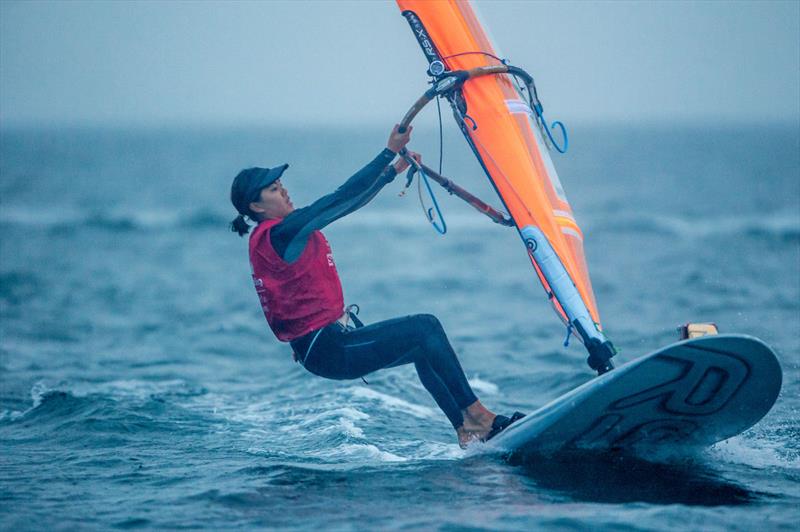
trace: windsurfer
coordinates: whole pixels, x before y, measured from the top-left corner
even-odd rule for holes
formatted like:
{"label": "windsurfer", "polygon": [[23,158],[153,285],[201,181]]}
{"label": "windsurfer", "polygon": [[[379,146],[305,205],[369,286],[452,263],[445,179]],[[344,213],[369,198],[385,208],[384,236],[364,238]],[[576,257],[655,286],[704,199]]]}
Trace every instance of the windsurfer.
{"label": "windsurfer", "polygon": [[[248,218],[257,224],[250,238],[249,252],[255,286],[268,323],[278,340],[291,343],[295,359],[313,374],[330,379],[356,379],[379,369],[414,363],[421,381],[456,430],[459,443],[464,448],[470,441],[489,439],[523,415],[518,413],[511,417],[496,415],[481,404],[473,391],[438,319],[434,315],[422,314],[392,319],[364,326],[348,306],[345,310],[341,285],[328,242],[320,230],[336,220],[364,206],[388,183],[409,166],[403,158],[391,163],[410,140],[411,126],[402,134],[396,125],[391,133],[385,149],[335,191],[300,209],[295,209],[280,179],[288,164],[272,168],[251,168],[243,170],[233,180],[230,199],[240,215],[230,225],[241,236],[249,232]],[[422,160],[417,153],[408,152],[416,161]]]}

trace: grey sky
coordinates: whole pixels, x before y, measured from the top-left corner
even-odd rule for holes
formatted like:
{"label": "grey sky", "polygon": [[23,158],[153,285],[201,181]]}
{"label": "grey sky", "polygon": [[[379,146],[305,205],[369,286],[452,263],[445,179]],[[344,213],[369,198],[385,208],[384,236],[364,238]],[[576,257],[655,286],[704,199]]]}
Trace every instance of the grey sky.
{"label": "grey sky", "polygon": [[[396,122],[426,86],[424,57],[394,2],[22,2],[0,1],[0,116],[4,124],[211,124],[320,123],[375,124]],[[800,2],[495,2],[477,2],[480,14],[501,53],[533,74],[550,117],[576,121],[669,120],[698,124],[704,121],[800,121]]]}

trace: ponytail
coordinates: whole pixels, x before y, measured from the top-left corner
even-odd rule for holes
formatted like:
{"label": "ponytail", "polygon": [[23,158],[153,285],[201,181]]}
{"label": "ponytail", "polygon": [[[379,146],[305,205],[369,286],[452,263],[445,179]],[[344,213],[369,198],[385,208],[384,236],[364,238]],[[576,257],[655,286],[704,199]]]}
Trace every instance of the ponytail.
{"label": "ponytail", "polygon": [[250,225],[246,222],[244,216],[240,213],[230,224],[231,231],[237,233],[241,237],[248,233],[250,229]]}

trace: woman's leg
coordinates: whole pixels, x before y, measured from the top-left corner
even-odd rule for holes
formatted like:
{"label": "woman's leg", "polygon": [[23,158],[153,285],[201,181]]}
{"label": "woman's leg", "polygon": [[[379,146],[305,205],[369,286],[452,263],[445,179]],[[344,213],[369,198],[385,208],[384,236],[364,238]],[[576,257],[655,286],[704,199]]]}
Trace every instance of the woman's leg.
{"label": "woman's leg", "polygon": [[464,422],[464,412],[478,400],[473,392],[438,320],[430,315],[415,315],[381,322],[353,330],[343,331],[335,324],[330,326],[321,334],[306,361],[306,366],[310,371],[324,377],[344,379],[357,378],[383,368],[414,362],[421,381],[454,426],[458,429]]}
{"label": "woman's leg", "polygon": [[477,398],[470,386],[463,370],[440,322],[435,316],[428,314],[410,316],[412,325],[419,335],[423,348],[421,354],[445,383],[456,401],[460,409],[464,410],[470,405],[476,402]]}

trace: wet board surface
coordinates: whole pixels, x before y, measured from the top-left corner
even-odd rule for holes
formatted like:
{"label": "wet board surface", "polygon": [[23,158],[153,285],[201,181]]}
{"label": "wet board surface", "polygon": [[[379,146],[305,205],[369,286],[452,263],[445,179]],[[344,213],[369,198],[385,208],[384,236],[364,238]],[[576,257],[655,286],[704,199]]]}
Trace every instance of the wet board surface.
{"label": "wet board surface", "polygon": [[573,449],[621,450],[670,446],[703,447],[734,436],[758,422],[772,407],[781,388],[782,370],[773,350],[757,338],[741,335],[715,335],[681,341],[632,361],[588,382],[560,397],[515,423],[488,443],[492,446],[518,452],[550,452]]}

